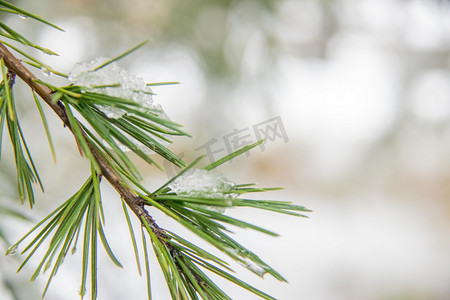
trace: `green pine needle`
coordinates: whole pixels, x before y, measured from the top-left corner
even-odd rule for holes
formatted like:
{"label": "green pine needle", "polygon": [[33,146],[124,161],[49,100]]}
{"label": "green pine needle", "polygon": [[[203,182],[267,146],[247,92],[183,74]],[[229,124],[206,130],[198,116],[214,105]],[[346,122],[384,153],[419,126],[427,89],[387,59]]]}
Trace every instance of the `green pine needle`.
{"label": "green pine needle", "polygon": [[[150,300],[152,299],[151,288],[150,269],[148,255],[148,251],[146,239],[144,232],[144,231],[143,227],[141,230],[142,234],[142,238],[144,254],[145,261],[146,277],[147,288],[148,296],[148,300]],[[137,251],[137,249],[134,250]],[[139,269],[140,271],[140,266]]]}
{"label": "green pine needle", "polygon": [[123,267],[114,255],[108,243],[101,221],[101,204],[98,192],[99,182],[92,168],[93,175],[83,184],[80,190],[38,224],[26,235],[10,248],[7,253],[12,251],[37,229],[47,223],[35,236],[22,252],[25,253],[31,250],[28,256],[19,268],[19,270],[27,263],[32,256],[36,254],[36,250],[41,247],[43,242],[53,233],[49,246],[40,263],[33,274],[31,280],[35,280],[40,273],[53,266],[43,293],[45,295],[50,285],[51,281],[56,274],[65,257],[69,252],[70,248],[74,247],[83,222],[84,224],[83,253],[82,264],[82,276],[80,293],[83,297],[85,293],[89,267],[90,268],[91,286],[91,298],[95,299],[97,291],[97,240],[100,239],[107,255],[116,266]]}
{"label": "green pine needle", "polygon": [[174,82],[160,82],[148,83],[145,85],[150,86],[154,86],[169,85],[173,85],[180,84],[180,82],[172,81]]}
{"label": "green pine needle", "polygon": [[54,146],[52,141],[48,125],[43,109],[35,93],[33,92],[32,91],[33,97],[34,99],[40,115],[41,117],[42,122],[44,126],[48,142],[52,154],[53,160],[56,164],[56,158]]}
{"label": "green pine needle", "polygon": [[[156,112],[144,112],[138,109],[140,105],[133,101],[101,94],[89,92],[81,93],[80,87],[72,86],[65,88],[59,88],[58,91],[68,94],[63,96],[64,100],[78,111],[92,127],[95,130],[99,137],[108,143],[115,153],[127,167],[131,174],[137,174],[138,172],[120,148],[118,143],[122,144],[146,161],[147,163],[152,164],[163,170],[156,162],[139,147],[136,144],[132,139],[136,140],[146,148],[153,151],[174,164],[178,166],[185,166],[184,162],[159,142],[157,138],[168,140],[160,134],[177,135],[189,135],[179,129],[180,125],[171,121],[163,119],[158,117]],[[103,112],[98,109],[98,105],[109,106],[124,110],[127,113],[121,118],[115,119],[107,117]],[[79,95],[79,97],[74,98],[68,93]]]}
{"label": "green pine needle", "polygon": [[[225,194],[223,198],[211,198],[207,195],[203,196],[193,195],[178,195],[172,192],[168,186],[201,160],[201,156],[150,195],[140,195],[147,203],[171,217],[187,229],[227,255],[250,271],[261,277],[268,273],[278,280],[285,282],[285,278],[256,255],[230,237],[227,225],[243,228],[249,228],[275,237],[279,234],[263,228],[218,212],[210,208],[219,207],[249,207],[291,215],[304,217],[303,213],[310,211],[306,208],[284,201],[260,200],[254,200],[238,198],[231,198]],[[155,252],[162,251],[158,260],[167,280],[174,280],[180,282],[175,276],[178,272],[185,290],[189,295],[191,299],[197,299],[197,295],[205,299],[227,299],[226,294],[222,295],[220,289],[213,284],[197,266],[204,268],[225,278],[251,292],[265,299],[275,299],[270,296],[241,281],[231,274],[230,270],[225,262],[171,232],[167,232],[171,238],[169,244],[177,250],[175,268],[170,266],[168,258],[174,251],[166,253],[160,240],[154,241]],[[258,188],[251,184],[238,184],[228,193],[235,196],[240,196],[246,193],[266,192],[281,189],[279,188]],[[257,146],[265,141],[259,141],[234,152],[203,169],[210,170]],[[177,290],[169,284],[169,289],[173,297]],[[152,240],[156,238],[149,227],[147,229]],[[198,283],[209,284],[209,289],[205,289]]]}
{"label": "green pine needle", "polygon": [[38,68],[42,70],[46,70],[50,73],[55,74],[62,77],[67,78],[67,75],[58,71],[54,69],[50,66],[46,64],[18,48],[9,43],[2,41],[2,43],[15,51],[19,53],[30,60],[31,61],[26,61],[24,60],[22,61],[36,68]]}
{"label": "green pine needle", "polygon": [[[134,232],[129,215],[124,201],[122,199],[122,206],[126,219],[132,243],[136,262],[139,275],[142,276],[141,273],[140,261],[139,256],[136,240]],[[147,254],[145,254],[145,260],[146,267],[147,269],[148,261]],[[145,240],[143,240],[145,253],[146,253],[147,249],[146,247]],[[150,295],[149,298],[151,298]],[[147,276],[148,278],[148,273]]]}
{"label": "green pine needle", "polygon": [[203,168],[206,170],[211,170],[225,163],[242,154],[248,151],[264,142],[265,141],[264,139],[251,144],[246,146],[212,163],[205,167]]}
{"label": "green pine needle", "polygon": [[16,41],[26,46],[29,46],[33,48],[37,49],[46,54],[52,55],[56,55],[57,56],[58,54],[49,49],[45,48],[42,47],[31,42],[19,33],[14,30],[2,22],[0,22],[0,30],[2,30],[2,35],[8,38]]}
{"label": "green pine needle", "polygon": [[61,31],[65,31],[64,30],[57,26],[47,21],[41,17],[35,14],[33,14],[16,6],[15,6],[8,2],[1,0],[0,5],[1,5],[10,9],[9,10],[8,12],[17,14],[25,17],[29,17],[52,27]]}
{"label": "green pine needle", "polygon": [[[274,298],[237,278],[228,261],[235,261],[261,278],[268,274],[280,281],[287,281],[284,277],[255,254],[232,238],[232,228],[247,228],[275,237],[279,235],[275,232],[221,213],[219,209],[246,207],[302,217],[310,210],[286,201],[242,199],[243,194],[277,190],[281,188],[260,188],[250,184],[238,184],[222,196],[213,198],[208,195],[178,195],[168,186],[197,164],[203,157],[198,158],[188,165],[165,146],[163,142],[172,143],[171,136],[191,136],[177,123],[160,117],[160,111],[145,107],[134,101],[93,92],[76,85],[58,87],[38,79],[33,80],[52,89],[51,101],[64,107],[69,122],[68,126],[73,133],[80,152],[91,161],[91,175],[76,193],[36,225],[22,238],[7,250],[7,254],[13,253],[26,240],[31,240],[21,252],[27,255],[19,268],[19,272],[34,257],[40,253],[41,259],[31,277],[33,282],[41,273],[51,270],[43,292],[44,296],[68,253],[74,253],[79,239],[82,246],[80,296],[85,297],[90,278],[90,299],[95,300],[98,294],[97,270],[98,264],[98,239],[112,262],[119,267],[123,267],[110,247],[105,231],[105,218],[100,190],[101,172],[97,159],[103,159],[120,178],[120,184],[142,200],[142,210],[149,206],[162,212],[221,252],[224,259],[203,249],[173,232],[159,228],[155,223],[149,224],[150,216],[139,214],[148,298],[152,298],[148,243],[150,243],[163,274],[172,299],[232,299],[207,276],[213,273],[264,299],[270,300]],[[0,66],[3,79],[0,84],[0,151],[1,155],[3,126],[6,124],[14,151],[17,172],[18,192],[22,202],[27,197],[31,207],[34,203],[33,184],[42,185],[19,123],[10,78],[14,75],[7,73],[4,61],[0,58]],[[138,169],[126,153],[126,147],[146,162],[162,169],[148,153],[149,149],[175,165],[184,169],[152,193],[141,183],[142,179]],[[0,35],[48,54],[57,54],[33,43],[16,31],[0,21]],[[40,17],[19,8],[5,1],[0,0],[0,12],[29,17],[57,29],[61,29]],[[142,276],[141,263],[135,234],[125,200],[121,199],[139,274]],[[204,167],[208,172],[265,142],[261,140],[242,148]],[[29,60],[28,64],[67,77],[11,44],[3,43]],[[37,95],[33,92],[33,97],[42,121],[52,155],[55,161],[55,152],[47,121]],[[95,68],[94,72],[122,58],[145,45],[147,40]],[[124,114],[117,118],[110,118],[103,112],[102,107],[118,109]],[[178,82],[155,82],[146,86],[178,84]],[[15,214],[0,206],[0,213]],[[4,233],[0,230],[0,239],[5,239]],[[81,115],[80,121],[76,117],[77,113]],[[46,251],[37,252],[46,246]]]}
{"label": "green pine needle", "polygon": [[92,70],[92,71],[96,71],[118,60],[122,58],[140,48],[149,42],[149,40],[147,40],[143,42],[130,49],[114,58],[109,60]]}
{"label": "green pine needle", "polygon": [[24,135],[20,126],[14,100],[14,95],[11,87],[14,82],[10,82],[3,59],[0,59],[0,66],[3,79],[0,84],[0,126],[1,132],[3,128],[3,124],[6,123],[14,153],[16,166],[19,197],[22,203],[27,199],[31,208],[32,208],[35,202],[33,184],[38,183],[43,192],[43,186],[38,174],[30,152],[26,143]]}
{"label": "green pine needle", "polygon": [[90,149],[86,140],[88,137],[84,136],[82,130],[78,121],[74,116],[71,110],[67,100],[71,98],[66,96],[63,100],[64,106],[65,104],[65,109],[71,128],[74,135],[76,139],[77,145],[79,145],[81,148],[83,152],[91,162],[91,163],[94,167],[96,172],[99,173],[101,172],[99,167]]}

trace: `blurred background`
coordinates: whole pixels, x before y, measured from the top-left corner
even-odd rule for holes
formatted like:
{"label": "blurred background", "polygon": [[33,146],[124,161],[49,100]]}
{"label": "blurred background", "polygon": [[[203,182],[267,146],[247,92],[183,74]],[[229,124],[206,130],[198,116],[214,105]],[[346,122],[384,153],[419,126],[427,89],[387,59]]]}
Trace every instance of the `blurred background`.
{"label": "blurred background", "polygon": [[[150,82],[178,81],[182,84],[154,87],[155,97],[173,121],[183,124],[193,138],[178,138],[169,148],[188,162],[203,154],[216,159],[261,137],[269,138],[265,144],[219,169],[231,180],[238,183],[255,182],[262,186],[284,186],[284,190],[258,195],[268,199],[289,200],[313,210],[308,220],[252,211],[231,210],[227,213],[280,233],[282,237],[274,238],[247,231],[235,230],[237,238],[286,277],[290,284],[280,283],[269,277],[263,280],[238,268],[242,278],[279,299],[348,300],[376,300],[450,299],[450,168],[450,3],[436,0],[236,0],[209,1],[143,0],[84,0],[42,1],[11,1],[25,9],[39,14],[66,30],[62,33],[28,19],[10,18],[8,24],[38,44],[56,51],[60,56],[35,55],[61,72],[69,73],[75,63],[101,56],[114,57],[144,40],[151,39],[148,45],[120,61],[121,66]],[[26,88],[18,83],[17,95],[24,95],[18,103],[23,128],[46,190],[45,195],[38,193],[36,212],[26,212],[34,221],[0,220],[11,241],[16,241],[40,219],[73,194],[90,173],[87,161],[79,157],[73,138],[51,111],[46,109],[56,147],[57,165],[53,163],[36,110]],[[114,267],[102,253],[99,267],[100,299],[145,299],[145,281],[137,275],[132,249],[117,196],[105,183],[103,193],[106,212],[106,232],[119,259],[126,267],[122,270]],[[38,299],[45,283],[45,276],[35,285],[27,283],[32,268],[20,276],[13,275],[23,257],[0,258],[0,299]],[[69,257],[50,288],[48,299],[76,299],[81,275],[79,253]],[[9,146],[4,146],[0,166],[0,199],[13,205],[17,196],[13,156]],[[165,163],[165,174],[148,165],[142,168],[149,186],[155,189],[177,171]],[[153,291],[155,299],[169,299],[165,284],[153,259]],[[235,299],[258,299],[225,282],[224,288]],[[39,76],[56,84],[67,85],[68,81],[53,75],[47,78],[38,70],[32,70]],[[169,227],[174,225],[162,215],[151,211],[160,226]],[[36,256],[31,266],[39,264]],[[0,243],[2,252],[8,247]]]}

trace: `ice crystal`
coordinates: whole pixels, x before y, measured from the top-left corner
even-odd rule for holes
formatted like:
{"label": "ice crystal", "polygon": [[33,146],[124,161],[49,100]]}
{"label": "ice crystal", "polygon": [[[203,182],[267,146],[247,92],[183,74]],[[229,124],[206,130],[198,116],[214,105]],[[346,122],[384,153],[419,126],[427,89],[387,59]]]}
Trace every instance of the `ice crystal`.
{"label": "ice crystal", "polygon": [[[217,198],[222,198],[229,199],[227,206],[231,206],[231,199],[237,195],[231,192],[235,185],[234,183],[230,181],[221,174],[201,169],[196,169],[194,168],[187,171],[179,177],[174,180],[169,186],[177,195],[194,197]],[[225,211],[225,207],[221,206],[203,206],[209,209],[222,213]]]}

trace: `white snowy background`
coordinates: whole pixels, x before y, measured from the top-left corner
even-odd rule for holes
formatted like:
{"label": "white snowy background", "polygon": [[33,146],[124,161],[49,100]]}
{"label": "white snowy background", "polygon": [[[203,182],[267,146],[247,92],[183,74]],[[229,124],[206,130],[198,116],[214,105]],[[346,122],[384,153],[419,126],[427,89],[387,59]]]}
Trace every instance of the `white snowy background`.
{"label": "white snowy background", "polygon": [[[274,238],[249,231],[236,230],[236,237],[287,278],[290,284],[280,283],[269,276],[263,280],[236,267],[244,279],[281,300],[312,299],[316,300],[363,299],[450,299],[449,170],[450,154],[450,7],[442,1],[422,0],[337,0],[333,1],[289,0],[274,1],[275,14],[256,14],[259,1],[230,1],[229,9],[209,8],[195,20],[194,34],[203,48],[222,46],[229,64],[239,63],[239,76],[233,82],[221,81],[207,72],[202,54],[191,49],[185,41],[161,42],[160,32],[143,21],[147,18],[163,19],[173,7],[160,1],[127,1],[127,8],[116,2],[121,19],[94,20],[96,10],[107,9],[103,1],[82,0],[46,7],[53,1],[21,1],[23,7],[36,11],[65,29],[65,33],[32,25],[25,20],[10,20],[16,25],[33,33],[38,43],[59,53],[60,57],[39,57],[56,69],[68,73],[75,63],[99,56],[115,56],[147,38],[154,39],[149,45],[121,61],[119,65],[149,82],[180,81],[181,85],[154,87],[157,100],[172,119],[184,125],[194,139],[179,138],[171,148],[176,153],[182,153],[187,161],[205,153],[195,149],[215,137],[218,141],[215,147],[224,147],[223,136],[280,115],[289,140],[276,139],[267,143],[264,151],[257,149],[221,169],[228,179],[239,183],[254,182],[267,186],[284,186],[286,190],[260,195],[268,199],[291,200],[312,210],[308,220],[247,210],[232,210],[228,213],[280,233],[282,237]],[[76,191],[88,175],[88,164],[76,152],[73,139],[47,109],[57,150],[57,166],[53,164],[41,130],[35,125],[39,116],[22,104],[27,119],[23,126],[34,154],[40,156],[38,166],[46,188],[45,196],[38,196],[39,215],[43,216]],[[131,246],[117,196],[111,188],[104,184],[103,194],[106,217],[106,231],[113,249],[125,267],[120,271],[102,254],[99,267],[99,299],[145,299],[145,281],[137,275]],[[80,276],[80,252],[68,258],[50,288],[48,299],[77,299]],[[169,299],[165,284],[153,258],[152,284],[154,299]],[[168,177],[146,165],[143,170],[148,185],[156,188]],[[235,299],[258,299],[225,282],[225,289]],[[171,228],[176,225],[150,209],[160,226]],[[15,240],[28,230],[31,225],[17,224]],[[277,39],[275,49],[266,38],[267,30]],[[68,83],[52,75],[48,80],[63,84]],[[13,299],[2,289],[0,299]],[[7,261],[8,268],[15,269],[19,263]],[[227,31],[226,40],[220,40],[223,29]],[[43,284],[34,289],[41,292]]]}

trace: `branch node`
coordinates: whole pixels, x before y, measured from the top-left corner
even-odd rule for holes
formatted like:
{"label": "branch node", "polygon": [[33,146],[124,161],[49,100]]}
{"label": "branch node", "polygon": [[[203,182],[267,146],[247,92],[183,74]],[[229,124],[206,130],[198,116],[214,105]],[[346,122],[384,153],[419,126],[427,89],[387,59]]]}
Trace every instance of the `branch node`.
{"label": "branch node", "polygon": [[10,90],[11,90],[15,82],[15,79],[16,75],[12,70],[8,69],[7,74],[8,85]]}

